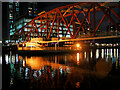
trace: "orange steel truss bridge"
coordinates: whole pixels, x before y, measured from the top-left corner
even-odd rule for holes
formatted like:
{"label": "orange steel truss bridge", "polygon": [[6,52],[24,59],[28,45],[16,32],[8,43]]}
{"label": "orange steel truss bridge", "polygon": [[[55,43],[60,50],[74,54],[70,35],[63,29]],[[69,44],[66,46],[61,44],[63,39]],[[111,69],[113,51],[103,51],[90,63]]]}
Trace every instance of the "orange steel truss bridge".
{"label": "orange steel truss bridge", "polygon": [[[71,39],[75,39],[79,37],[79,32],[87,32],[88,37],[93,36],[97,36],[96,33],[98,30],[102,22],[103,22],[106,16],[109,28],[108,33],[111,34],[110,29],[111,23],[116,27],[118,31],[120,31],[120,27],[111,16],[111,12],[120,22],[120,16],[115,12],[114,8],[118,8],[119,10],[120,6],[119,3],[117,4],[105,2],[104,3],[90,2],[77,2],[79,3],[74,3],[69,5],[58,7],[54,9],[47,12],[45,12],[45,11],[39,14],[40,15],[34,18],[29,22],[21,28],[19,30],[15,31],[14,35],[14,39],[20,37],[23,39],[21,40],[30,41],[31,33],[33,38],[35,37],[35,32],[37,38],[41,38],[45,37],[48,39],[55,35],[56,33],[56,37],[57,37],[59,41],[59,37],[60,25],[62,29],[61,23],[65,28],[66,26],[66,30],[64,32],[65,37],[69,34]],[[98,21],[96,23],[96,18],[100,16],[96,16],[96,14],[98,11],[103,13],[103,16],[101,16],[102,18]],[[40,22],[40,25],[36,24],[36,20]],[[25,32],[25,27],[26,28],[28,29]],[[30,28],[29,28],[26,27],[30,26],[32,27]],[[72,31],[69,29],[72,28]],[[73,25],[72,26],[72,27],[69,26]],[[92,16],[92,21],[91,19]],[[41,30],[38,30],[39,29]]]}

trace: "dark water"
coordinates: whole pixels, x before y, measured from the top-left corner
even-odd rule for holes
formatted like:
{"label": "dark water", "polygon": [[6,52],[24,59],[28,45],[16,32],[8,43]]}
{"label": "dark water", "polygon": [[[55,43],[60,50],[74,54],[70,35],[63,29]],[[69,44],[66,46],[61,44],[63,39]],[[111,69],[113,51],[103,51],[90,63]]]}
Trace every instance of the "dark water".
{"label": "dark water", "polygon": [[2,67],[3,73],[2,71],[3,77],[2,75],[3,86],[3,90],[20,90],[24,89],[29,90],[37,90],[53,88],[61,88],[65,89],[78,88],[85,88],[83,89],[90,88],[111,88],[120,89],[120,49],[91,49],[93,50],[89,50],[78,53],[68,54],[51,55],[47,55],[31,56],[33,55],[26,56],[22,56],[16,53],[12,52],[3,53],[2,57],[2,61],[3,69]]}

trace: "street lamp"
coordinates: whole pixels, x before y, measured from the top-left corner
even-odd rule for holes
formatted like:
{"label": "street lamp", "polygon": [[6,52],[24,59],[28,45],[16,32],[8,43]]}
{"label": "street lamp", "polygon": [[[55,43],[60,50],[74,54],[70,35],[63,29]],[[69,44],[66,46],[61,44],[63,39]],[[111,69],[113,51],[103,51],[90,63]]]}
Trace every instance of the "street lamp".
{"label": "street lamp", "polygon": [[81,47],[80,46],[80,44],[76,44],[77,48]]}

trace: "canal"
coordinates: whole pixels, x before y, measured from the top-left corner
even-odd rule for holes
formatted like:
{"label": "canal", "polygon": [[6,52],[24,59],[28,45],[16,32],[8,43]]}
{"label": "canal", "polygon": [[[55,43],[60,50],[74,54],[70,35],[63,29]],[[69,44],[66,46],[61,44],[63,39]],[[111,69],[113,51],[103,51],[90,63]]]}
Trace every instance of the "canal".
{"label": "canal", "polygon": [[10,51],[8,52],[4,52],[2,55],[2,80],[3,90],[20,90],[24,89],[29,90],[36,90],[54,88],[64,88],[62,89],[70,88],[68,89],[75,88],[85,88],[83,89],[90,88],[115,88],[120,89],[120,82],[119,84],[120,78],[120,49],[116,48],[113,48],[109,49],[91,49],[79,52],[80,53],[58,54],[49,54],[33,56],[34,55],[19,55],[18,53]]}

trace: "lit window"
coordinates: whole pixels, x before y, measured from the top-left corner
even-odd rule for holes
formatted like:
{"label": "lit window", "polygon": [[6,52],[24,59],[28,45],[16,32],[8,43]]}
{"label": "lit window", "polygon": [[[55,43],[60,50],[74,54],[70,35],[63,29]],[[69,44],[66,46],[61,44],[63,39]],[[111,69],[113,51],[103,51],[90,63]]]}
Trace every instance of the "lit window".
{"label": "lit window", "polygon": [[15,28],[13,28],[13,31],[15,31]]}
{"label": "lit window", "polygon": [[27,28],[25,28],[24,31],[27,31]]}
{"label": "lit window", "polygon": [[37,10],[37,8],[34,8],[34,10]]}
{"label": "lit window", "polygon": [[29,11],[29,13],[32,13],[32,11]]}
{"label": "lit window", "polygon": [[14,10],[10,10],[11,14],[13,11]]}
{"label": "lit window", "polygon": [[63,28],[59,27],[60,30],[63,30],[61,29]]}
{"label": "lit window", "polygon": [[13,23],[13,21],[8,21],[11,23]]}
{"label": "lit window", "polygon": [[71,24],[70,27],[73,27]]}
{"label": "lit window", "polygon": [[19,6],[19,3],[15,3],[15,6]]}
{"label": "lit window", "polygon": [[63,30],[67,30],[67,28],[63,28]]}
{"label": "lit window", "polygon": [[66,35],[66,37],[70,37],[70,35]]}
{"label": "lit window", "polygon": [[62,35],[59,35],[59,37],[62,37]]}
{"label": "lit window", "polygon": [[9,31],[12,32],[12,29]]}
{"label": "lit window", "polygon": [[59,31],[59,33],[62,33],[62,31]]}
{"label": "lit window", "polygon": [[31,10],[33,9],[31,8],[27,8]]}
{"label": "lit window", "polygon": [[70,31],[73,31],[73,29],[70,29]]}
{"label": "lit window", "polygon": [[16,8],[16,11],[19,11],[19,8]]}
{"label": "lit window", "polygon": [[15,33],[11,32],[10,35],[13,35]]}
{"label": "lit window", "polygon": [[33,16],[38,16],[36,14]]}
{"label": "lit window", "polygon": [[11,5],[9,5],[9,8],[12,9],[14,7]]}
{"label": "lit window", "polygon": [[29,14],[30,17],[32,14]]}
{"label": "lit window", "polygon": [[8,18],[11,19],[13,19],[13,17]]}
{"label": "lit window", "polygon": [[22,25],[20,25],[16,27],[18,28],[16,29],[20,29],[22,26]]}
{"label": "lit window", "polygon": [[9,27],[12,28],[12,25]]}
{"label": "lit window", "polygon": [[24,23],[25,26],[27,23]]}

